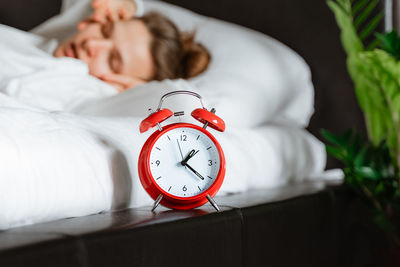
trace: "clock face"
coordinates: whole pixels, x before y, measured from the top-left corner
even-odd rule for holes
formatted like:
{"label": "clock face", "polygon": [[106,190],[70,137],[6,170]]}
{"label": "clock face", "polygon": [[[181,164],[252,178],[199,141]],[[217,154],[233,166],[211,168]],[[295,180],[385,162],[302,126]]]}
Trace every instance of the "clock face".
{"label": "clock face", "polygon": [[[153,178],[160,188],[169,194],[184,198],[192,197],[200,194],[209,188],[215,181],[220,169],[220,156],[216,146],[212,140],[204,133],[198,129],[186,127],[179,127],[167,131],[156,141],[151,150],[149,160],[150,171]],[[180,163],[189,156],[190,158],[184,166]]]}

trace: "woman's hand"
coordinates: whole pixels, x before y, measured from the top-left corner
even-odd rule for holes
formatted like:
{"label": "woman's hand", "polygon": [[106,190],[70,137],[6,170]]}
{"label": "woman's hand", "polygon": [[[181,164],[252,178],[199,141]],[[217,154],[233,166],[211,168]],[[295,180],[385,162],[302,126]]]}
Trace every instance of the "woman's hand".
{"label": "woman's hand", "polygon": [[136,78],[129,76],[118,74],[113,74],[109,73],[111,74],[105,74],[100,77],[99,78],[105,82],[116,88],[118,92],[122,92],[133,87],[141,84],[146,83],[146,81],[139,78]]}
{"label": "woman's hand", "polygon": [[89,22],[94,22],[105,23],[106,21],[110,21],[127,20],[132,18],[136,15],[137,8],[136,4],[134,0],[92,0],[93,14],[89,17],[83,21],[78,24],[78,29],[81,30],[85,28]]}

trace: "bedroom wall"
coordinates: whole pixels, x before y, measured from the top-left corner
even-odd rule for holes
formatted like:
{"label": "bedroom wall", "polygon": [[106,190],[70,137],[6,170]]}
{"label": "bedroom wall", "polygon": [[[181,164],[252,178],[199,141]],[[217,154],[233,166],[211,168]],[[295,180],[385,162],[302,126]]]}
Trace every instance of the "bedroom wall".
{"label": "bedroom wall", "polygon": [[22,30],[28,30],[44,21],[54,15],[58,13],[61,7],[61,0],[2,0],[0,3],[0,24],[11,25]]}

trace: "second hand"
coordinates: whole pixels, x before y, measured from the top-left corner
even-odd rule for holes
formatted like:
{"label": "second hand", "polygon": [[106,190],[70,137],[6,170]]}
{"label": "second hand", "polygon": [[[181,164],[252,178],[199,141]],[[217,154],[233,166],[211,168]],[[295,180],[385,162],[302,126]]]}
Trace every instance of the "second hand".
{"label": "second hand", "polygon": [[[178,139],[176,139],[181,156],[183,162],[183,160],[184,160],[182,151],[179,143]],[[186,169],[186,166],[185,167]]]}

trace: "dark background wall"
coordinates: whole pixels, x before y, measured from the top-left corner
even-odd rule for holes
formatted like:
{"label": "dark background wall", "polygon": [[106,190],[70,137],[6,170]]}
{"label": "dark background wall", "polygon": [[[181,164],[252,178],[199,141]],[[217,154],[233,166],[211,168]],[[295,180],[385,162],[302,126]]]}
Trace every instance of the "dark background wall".
{"label": "dark background wall", "polygon": [[61,0],[2,0],[0,3],[0,24],[8,25],[24,30],[29,30],[54,15],[59,13],[61,6]]}

